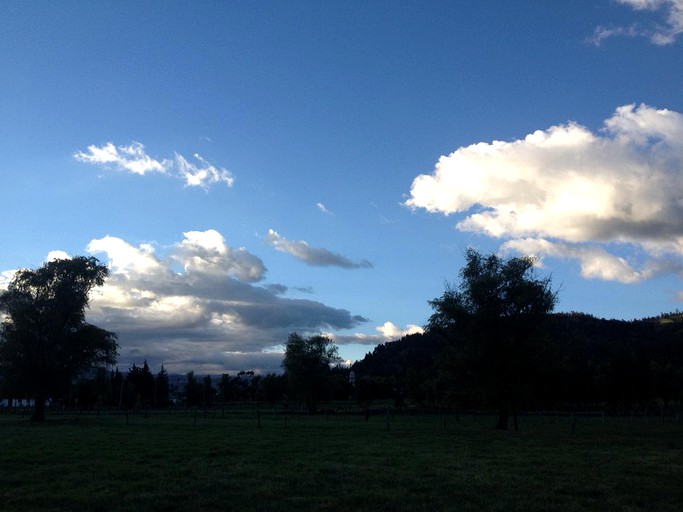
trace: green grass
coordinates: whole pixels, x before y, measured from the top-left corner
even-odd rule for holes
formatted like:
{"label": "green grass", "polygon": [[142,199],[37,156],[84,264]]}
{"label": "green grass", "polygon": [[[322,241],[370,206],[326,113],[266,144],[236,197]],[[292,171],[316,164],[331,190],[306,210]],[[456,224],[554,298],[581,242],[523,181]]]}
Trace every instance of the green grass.
{"label": "green grass", "polygon": [[522,417],[519,434],[493,431],[493,417],[464,416],[459,423],[449,416],[445,425],[438,416],[392,416],[387,430],[384,416],[373,416],[366,423],[362,416],[288,416],[286,428],[283,416],[263,411],[258,429],[254,411],[222,415],[220,410],[209,417],[180,414],[156,413],[149,417],[114,415],[51,416],[44,424],[32,424],[26,418],[10,415],[0,416],[0,510],[122,510],[364,510],[616,510],[683,511],[683,424],[620,420],[580,419],[573,435],[568,418]]}

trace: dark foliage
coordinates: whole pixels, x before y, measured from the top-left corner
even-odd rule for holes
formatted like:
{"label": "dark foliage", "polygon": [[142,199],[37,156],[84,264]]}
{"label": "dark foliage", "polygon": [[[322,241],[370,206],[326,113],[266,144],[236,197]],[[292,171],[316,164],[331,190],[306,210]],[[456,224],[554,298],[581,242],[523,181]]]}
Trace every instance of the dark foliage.
{"label": "dark foliage", "polygon": [[392,342],[379,345],[362,360],[355,363],[352,367],[356,377],[355,390],[356,400],[362,405],[367,405],[370,401],[378,399],[393,399],[400,405],[407,398],[421,406],[435,404],[434,396],[430,389],[434,357],[444,346],[445,338],[442,334],[430,332],[425,334],[412,334]]}
{"label": "dark foliage", "polygon": [[153,406],[163,408],[168,406],[170,402],[170,388],[168,374],[164,368],[163,363],[155,378],[154,399]]}
{"label": "dark foliage", "polygon": [[304,402],[310,414],[315,414],[318,402],[333,393],[334,380],[331,365],[339,360],[337,348],[330,339],[325,336],[319,335],[308,338],[303,337],[296,333],[292,333],[289,337],[286,346],[284,359],[282,363],[290,392],[292,396]]}
{"label": "dark foliage", "polygon": [[507,429],[510,411],[517,429],[516,409],[532,382],[530,376],[540,364],[538,342],[546,315],[553,310],[556,300],[556,293],[552,291],[550,278],[539,278],[534,271],[534,259],[524,256],[505,260],[494,254],[483,255],[471,249],[466,252],[466,263],[460,272],[460,283],[456,286],[447,285],[443,295],[429,302],[434,312],[429,319],[427,330],[444,334],[451,342],[442,359],[440,370],[461,378],[463,384],[483,394],[490,403],[496,405],[499,411],[497,429]]}
{"label": "dark foliage", "polygon": [[186,374],[186,381],[184,390],[185,402],[188,407],[192,407],[201,405],[203,401],[203,386],[198,383],[193,371],[191,371]]}
{"label": "dark foliage", "polygon": [[0,297],[0,310],[6,314],[0,332],[0,370],[13,392],[28,395],[35,399],[36,408],[33,420],[44,420],[44,404],[47,399],[65,395],[75,377],[89,370],[114,364],[117,353],[116,334],[85,322],[85,311],[88,306],[88,294],[93,287],[102,285],[108,273],[107,267],[100,264],[96,258],[77,257],[51,261],[36,270],[20,270],[14,276],[8,288]]}
{"label": "dark foliage", "polygon": [[[578,410],[598,407],[623,414],[636,408],[655,408],[660,412],[683,402],[683,316],[677,313],[634,321],[606,320],[579,313],[548,314],[542,336],[536,344],[536,364],[526,369],[525,381],[529,384],[519,398],[519,406],[530,409],[565,409]],[[398,399],[403,392],[406,399],[415,404],[435,407],[456,406],[469,408],[494,405],[468,369],[466,352],[458,347],[464,342],[456,338],[443,339],[433,333],[411,335],[379,346],[352,367],[357,376],[357,393],[365,393],[365,399]],[[417,353],[422,354],[412,364],[411,357]]]}

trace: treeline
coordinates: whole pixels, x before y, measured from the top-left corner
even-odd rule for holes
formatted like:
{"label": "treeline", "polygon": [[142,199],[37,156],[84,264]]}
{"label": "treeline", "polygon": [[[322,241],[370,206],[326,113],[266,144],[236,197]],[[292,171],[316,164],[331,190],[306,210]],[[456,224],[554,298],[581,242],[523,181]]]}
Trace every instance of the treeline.
{"label": "treeline", "polygon": [[142,366],[133,365],[125,375],[117,369],[112,371],[100,368],[90,375],[81,375],[69,388],[60,394],[56,390],[52,397],[53,403],[88,410],[105,407],[119,407],[128,409],[137,408],[155,408],[168,406],[172,400],[168,373],[162,365],[158,373],[153,374],[146,360]]}
{"label": "treeline", "polygon": [[[170,407],[211,407],[218,403],[235,402],[260,402],[272,405],[285,401],[299,401],[299,389],[292,386],[287,376],[271,373],[261,376],[252,371],[241,371],[234,375],[225,373],[218,377],[209,375],[197,376],[192,370],[182,378],[170,378],[163,366],[155,375],[145,360],[142,366],[133,365],[125,374],[118,369],[111,371],[100,369],[90,376],[82,376],[67,390],[55,396],[52,402],[85,410],[101,408],[146,409],[156,409]],[[330,367],[328,376],[318,390],[322,400],[347,400],[352,394],[352,387],[348,379],[348,369]]]}
{"label": "treeline", "polygon": [[[494,401],[480,381],[470,377],[479,361],[468,352],[472,348],[455,329],[446,332],[430,331],[423,334],[413,334],[378,346],[350,368],[323,365],[324,374],[315,379],[315,385],[303,383],[291,369],[283,374],[258,375],[251,371],[242,371],[234,375],[198,376],[192,371],[171,383],[164,367],[154,375],[145,360],[142,366],[133,365],[126,373],[100,370],[90,377],[82,377],[73,385],[65,402],[80,407],[161,408],[171,406],[206,407],[225,402],[254,401],[273,405],[282,402],[307,403],[307,393],[315,390],[316,402],[352,400],[364,407],[375,401],[391,401],[398,407],[440,408],[453,407],[465,409],[494,406]],[[683,314],[673,313],[635,321],[606,320],[580,313],[556,313],[545,318],[541,336],[530,344],[516,371],[523,373],[517,381],[525,384],[520,388],[518,408],[542,410],[606,408],[614,413],[646,408],[659,411],[683,404]],[[303,368],[300,374],[309,380],[314,372],[309,368]]]}
{"label": "treeline", "polygon": [[[523,384],[518,393],[518,408],[541,409],[606,407],[616,412],[642,407],[666,408],[683,404],[683,315],[678,312],[636,321],[605,320],[579,313],[560,313],[546,316],[541,336],[525,347],[527,353],[516,359],[524,363],[514,368],[520,378],[507,380]],[[472,408],[494,405],[481,380],[469,378],[471,374],[482,370],[473,367],[482,363],[472,351],[472,344],[465,341],[464,334],[452,328],[445,332],[431,331],[424,334],[415,334],[378,346],[362,360],[353,364],[358,400],[393,399],[399,407],[409,402],[419,407],[453,407]]]}

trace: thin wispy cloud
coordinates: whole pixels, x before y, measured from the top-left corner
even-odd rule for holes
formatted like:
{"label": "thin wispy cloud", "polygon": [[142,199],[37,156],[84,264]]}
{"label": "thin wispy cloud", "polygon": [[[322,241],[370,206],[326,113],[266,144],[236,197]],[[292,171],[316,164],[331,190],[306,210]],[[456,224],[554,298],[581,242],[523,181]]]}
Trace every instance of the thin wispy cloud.
{"label": "thin wispy cloud", "polygon": [[[447,214],[465,214],[455,227],[459,230],[507,240],[502,249],[578,260],[583,277],[633,283],[667,272],[680,273],[683,247],[683,114],[668,110],[660,110],[644,105],[626,105],[616,109],[614,115],[605,121],[602,131],[595,133],[574,122],[537,131],[520,140],[483,142],[458,149],[450,155],[441,157],[433,174],[416,176],[406,206]],[[632,256],[624,258],[624,251]]]}
{"label": "thin wispy cloud", "polygon": [[146,153],[144,145],[136,141],[127,146],[117,146],[109,142],[103,146],[89,145],[86,151],[75,152],[73,156],[76,160],[108,169],[122,171],[140,175],[151,173],[160,173],[170,175],[183,180],[187,187],[201,187],[207,190],[211,185],[223,183],[230,188],[234,182],[234,177],[228,170],[212,165],[198,154],[194,154],[195,163],[190,161],[176,152],[173,158],[160,160],[152,158]]}
{"label": "thin wispy cloud", "polygon": [[619,3],[626,5],[637,11],[648,11],[663,12],[663,22],[657,22],[647,25],[640,23],[634,23],[628,26],[598,26],[595,31],[589,42],[599,47],[606,39],[617,36],[634,37],[644,37],[648,39],[654,44],[662,46],[675,43],[677,38],[683,31],[683,0],[615,0]]}
{"label": "thin wispy cloud", "polygon": [[333,215],[333,214],[323,203],[319,202],[317,204],[316,202],[316,207],[323,213],[329,215]]}
{"label": "thin wispy cloud", "polygon": [[167,172],[167,165],[162,161],[155,160],[146,154],[143,143],[134,142],[128,146],[115,146],[113,143],[110,142],[100,147],[93,145],[89,145],[86,152],[78,151],[72,156],[82,162],[109,167],[139,175],[144,175],[150,172],[159,172],[163,173]]}
{"label": "thin wispy cloud", "polygon": [[173,166],[178,174],[185,182],[186,186],[198,186],[206,188],[214,184],[223,183],[230,187],[234,184],[234,176],[228,171],[224,169],[215,167],[204,159],[198,154],[194,153],[194,157],[199,163],[199,165],[190,162],[176,152]]}
{"label": "thin wispy cloud", "polygon": [[323,248],[317,248],[311,247],[306,241],[292,241],[288,240],[279,234],[273,229],[269,229],[268,233],[265,238],[266,242],[272,246],[277,250],[291,255],[310,266],[325,267],[338,267],[347,269],[366,268],[372,268],[372,264],[366,260],[355,262],[341,255],[332,252]]}

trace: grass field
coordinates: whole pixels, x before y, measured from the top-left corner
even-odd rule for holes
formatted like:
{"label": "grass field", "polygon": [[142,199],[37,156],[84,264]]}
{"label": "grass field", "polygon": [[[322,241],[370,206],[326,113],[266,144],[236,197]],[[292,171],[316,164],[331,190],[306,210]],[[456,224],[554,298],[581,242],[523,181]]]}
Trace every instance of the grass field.
{"label": "grass field", "polygon": [[254,411],[224,413],[219,410],[207,417],[186,412],[130,416],[114,415],[49,416],[45,424],[33,424],[19,415],[0,415],[0,509],[70,511],[193,510],[368,510],[616,510],[683,511],[683,423],[607,418],[579,419],[573,435],[569,418],[522,417],[519,434],[493,431],[493,417],[463,416],[458,423],[452,416],[391,416],[388,423],[382,414],[365,421],[362,415],[287,416],[262,411],[260,428]]}

